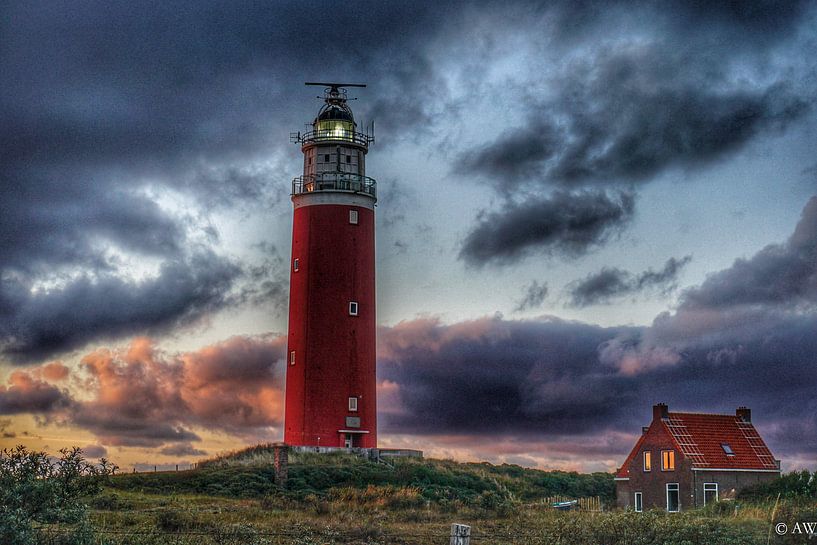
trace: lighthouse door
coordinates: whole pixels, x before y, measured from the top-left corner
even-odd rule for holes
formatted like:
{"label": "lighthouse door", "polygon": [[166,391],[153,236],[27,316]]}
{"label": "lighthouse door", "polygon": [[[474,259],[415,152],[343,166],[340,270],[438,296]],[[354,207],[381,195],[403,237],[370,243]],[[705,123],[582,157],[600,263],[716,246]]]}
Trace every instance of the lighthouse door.
{"label": "lighthouse door", "polygon": [[344,444],[345,448],[351,448],[356,447],[354,437],[355,439],[355,434],[348,433],[345,435],[345,439]]}

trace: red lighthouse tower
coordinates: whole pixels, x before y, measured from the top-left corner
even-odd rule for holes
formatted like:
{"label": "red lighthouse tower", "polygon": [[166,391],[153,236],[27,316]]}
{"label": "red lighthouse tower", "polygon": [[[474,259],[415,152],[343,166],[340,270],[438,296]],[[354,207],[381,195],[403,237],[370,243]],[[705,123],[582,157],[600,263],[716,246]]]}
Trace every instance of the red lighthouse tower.
{"label": "red lighthouse tower", "polygon": [[376,447],[375,281],[374,210],[376,199],[376,182],[365,175],[365,157],[373,136],[359,132],[347,99],[346,87],[360,87],[364,85],[329,83],[306,84],[326,86],[324,104],[307,132],[293,135],[293,141],[301,144],[304,158],[303,175],[293,180],[292,193],[294,212],[292,243],[284,441],[291,445],[337,447]]}

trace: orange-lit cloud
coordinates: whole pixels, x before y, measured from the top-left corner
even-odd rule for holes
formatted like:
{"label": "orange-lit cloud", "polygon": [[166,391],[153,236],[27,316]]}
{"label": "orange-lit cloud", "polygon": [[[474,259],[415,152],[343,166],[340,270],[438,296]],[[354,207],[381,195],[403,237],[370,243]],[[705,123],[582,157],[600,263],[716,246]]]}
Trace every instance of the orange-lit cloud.
{"label": "orange-lit cloud", "polygon": [[15,371],[9,377],[7,386],[0,385],[0,414],[47,413],[64,407],[70,404],[70,398],[66,392],[39,378],[37,372]]}
{"label": "orange-lit cloud", "polygon": [[[123,349],[100,348],[83,356],[78,367],[71,369],[57,361],[25,371],[15,371],[9,377],[7,386],[0,386],[0,414],[32,413],[42,415],[43,421],[90,431],[102,445],[121,446],[164,447],[163,452],[174,455],[205,453],[190,444],[201,439],[199,430],[219,431],[234,435],[264,437],[281,424],[283,415],[283,380],[281,360],[285,341],[282,337],[251,337],[237,336],[192,352],[168,354],[157,348],[150,338],[138,337]],[[72,390],[58,388],[49,381],[65,381],[70,378]]]}

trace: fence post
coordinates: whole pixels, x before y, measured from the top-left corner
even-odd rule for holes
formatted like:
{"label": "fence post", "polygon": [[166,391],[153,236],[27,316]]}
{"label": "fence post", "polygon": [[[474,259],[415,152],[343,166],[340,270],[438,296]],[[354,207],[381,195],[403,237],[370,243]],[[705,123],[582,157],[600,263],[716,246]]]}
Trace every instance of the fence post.
{"label": "fence post", "polygon": [[470,545],[471,526],[455,523],[451,525],[451,531],[449,545]]}
{"label": "fence post", "polygon": [[286,486],[288,477],[288,453],[289,447],[283,443],[275,443],[273,446],[273,461],[275,476],[275,484],[284,487]]}

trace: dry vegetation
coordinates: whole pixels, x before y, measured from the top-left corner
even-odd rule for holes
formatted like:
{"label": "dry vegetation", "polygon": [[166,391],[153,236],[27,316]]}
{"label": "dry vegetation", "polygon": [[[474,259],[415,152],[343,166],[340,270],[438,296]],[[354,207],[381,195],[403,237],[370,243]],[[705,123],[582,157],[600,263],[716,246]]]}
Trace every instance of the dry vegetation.
{"label": "dry vegetation", "polygon": [[722,502],[705,509],[680,514],[619,512],[555,512],[543,499],[550,496],[600,496],[608,509],[612,501],[612,475],[536,471],[516,466],[456,463],[452,461],[400,459],[382,465],[351,456],[293,455],[288,487],[275,487],[267,451],[254,449],[223,457],[192,471],[119,475],[109,479],[101,493],[87,498],[91,510],[87,519],[94,531],[80,541],[68,526],[49,526],[32,545],[127,545],[352,544],[445,544],[451,522],[471,524],[474,545],[540,544],[581,545],[757,545],[770,543],[806,543],[806,536],[769,537],[771,511],[780,494],[775,521],[817,520],[814,476],[806,473],[789,476],[774,487],[751,491],[735,502]]}
{"label": "dry vegetation", "polygon": [[[545,472],[506,465],[464,464],[451,461],[402,459],[379,464],[348,456],[302,454],[291,456],[290,481],[284,490],[273,485],[268,451],[256,448],[218,459],[196,471],[122,476],[111,481],[111,487],[95,501],[93,519],[100,528],[142,532],[127,543],[146,544],[171,543],[205,545],[210,543],[393,544],[444,544],[452,521],[473,525],[473,544],[652,545],[747,545],[767,543],[770,517],[775,499],[766,490],[738,503],[721,503],[704,510],[678,514],[607,511],[598,513],[553,511],[542,499],[551,496],[601,496],[608,509],[613,499],[612,477],[608,474],[585,475],[561,472]],[[814,500],[801,495],[782,500],[776,521],[805,516],[814,511]],[[789,536],[789,541],[772,535],[772,543],[803,543]]]}

